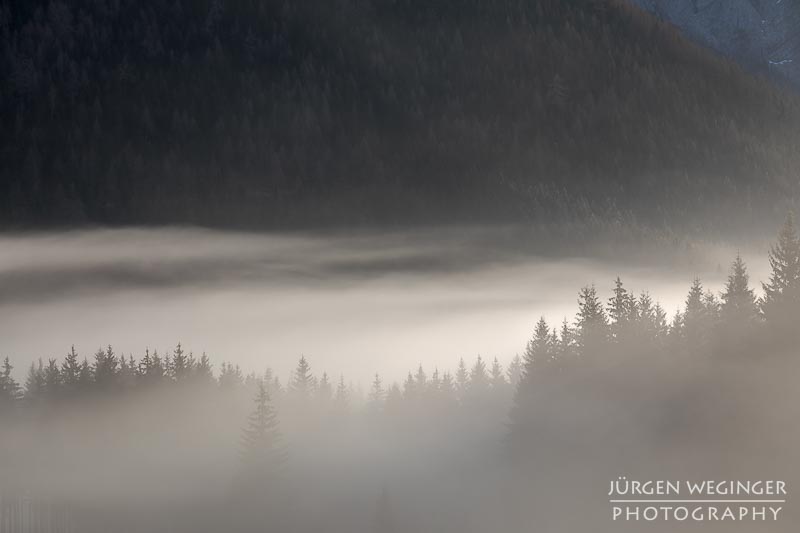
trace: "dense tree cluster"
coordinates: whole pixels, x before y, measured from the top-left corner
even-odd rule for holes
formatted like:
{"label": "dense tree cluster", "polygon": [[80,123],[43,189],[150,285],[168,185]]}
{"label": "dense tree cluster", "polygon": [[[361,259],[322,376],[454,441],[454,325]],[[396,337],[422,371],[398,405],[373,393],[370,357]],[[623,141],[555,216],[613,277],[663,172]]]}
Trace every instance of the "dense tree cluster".
{"label": "dense tree cluster", "polygon": [[[525,354],[522,378],[511,409],[510,449],[514,459],[525,463],[533,448],[547,449],[564,440],[578,442],[594,431],[601,432],[605,444],[641,453],[644,443],[624,440],[627,431],[657,428],[663,417],[671,417],[674,425],[691,427],[692,420],[705,418],[703,434],[715,433],[708,419],[725,411],[716,401],[738,402],[732,382],[741,370],[752,383],[776,381],[767,356],[777,365],[785,364],[775,356],[795,350],[799,339],[796,324],[800,311],[798,263],[800,248],[793,215],[789,214],[769,255],[772,272],[769,281],[763,284],[763,297],[757,298],[741,255],[732,262],[726,283],[719,296],[705,289],[699,278],[693,281],[683,306],[668,323],[666,312],[645,293],[634,297],[617,278],[611,299],[604,305],[593,286],[583,288],[579,294],[577,319],[573,328],[566,320],[560,328],[551,328],[543,317],[537,324]],[[695,402],[687,391],[696,387],[705,393],[718,395],[713,402]],[[547,425],[556,419],[560,425],[555,429]],[[607,409],[598,414],[596,406]],[[763,369],[764,376],[752,370]]]}
{"label": "dense tree cluster", "polygon": [[[387,383],[376,373],[365,393],[344,378],[315,373],[308,359],[302,355],[288,380],[282,381],[270,370],[245,375],[239,367],[225,362],[215,374],[208,356],[188,354],[180,343],[168,354],[146,351],[140,359],[116,354],[111,346],[97,351],[91,362],[71,349],[61,361],[50,359],[32,364],[21,387],[6,356],[0,368],[0,428],[14,429],[48,414],[71,422],[64,414],[103,405],[115,416],[127,405],[138,410],[148,396],[159,398],[147,408],[159,408],[163,396],[153,393],[169,391],[171,406],[191,423],[191,412],[237,394],[253,395],[250,417],[241,412],[240,461],[236,474],[234,512],[262,524],[279,516],[286,463],[300,434],[332,442],[341,427],[356,423],[371,436],[383,436],[382,447],[401,439],[405,447],[415,446],[411,438],[433,433],[453,440],[454,435],[476,436],[476,422],[495,437],[509,420],[507,444],[511,462],[523,482],[569,478],[575,471],[584,480],[596,475],[599,463],[608,468],[643,466],[658,457],[668,461],[670,448],[693,444],[691,449],[718,452],[719,446],[731,446],[730,436],[746,411],[735,410],[735,403],[751,401],[751,391],[759,391],[758,404],[776,387],[774,396],[786,401],[779,374],[785,369],[789,380],[797,364],[795,357],[780,359],[780,354],[794,354],[799,338],[795,322],[800,313],[800,241],[792,215],[788,216],[769,255],[772,271],[759,299],[751,286],[745,263],[737,254],[723,289],[718,295],[706,290],[698,278],[691,284],[683,307],[669,320],[666,311],[645,292],[634,296],[618,278],[608,301],[602,301],[593,285],[579,290],[576,318],[552,328],[543,317],[538,321],[522,356],[514,357],[505,369],[496,357],[490,362],[479,356],[469,363],[461,358],[454,371],[427,370],[421,365],[400,382]],[[557,490],[520,503],[526,509],[553,506],[563,494]],[[385,494],[377,501],[376,523],[393,521]],[[528,497],[530,485],[512,493]]]}
{"label": "dense tree cluster", "polygon": [[684,41],[675,29],[625,4],[608,0],[455,1],[383,0],[265,1],[1,0],[0,9],[0,185],[0,221],[7,224],[112,223],[186,223],[265,226],[453,220],[618,220],[629,217],[645,223],[725,213],[735,204],[739,217],[796,196],[798,100],[740,71],[738,67]]}

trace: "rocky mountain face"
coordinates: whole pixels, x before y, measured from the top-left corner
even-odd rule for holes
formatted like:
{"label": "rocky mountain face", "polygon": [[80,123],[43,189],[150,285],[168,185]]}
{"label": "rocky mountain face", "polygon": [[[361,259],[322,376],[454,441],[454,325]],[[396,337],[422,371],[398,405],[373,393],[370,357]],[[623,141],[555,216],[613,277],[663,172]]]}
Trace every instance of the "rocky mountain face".
{"label": "rocky mountain face", "polygon": [[684,31],[690,38],[731,58],[752,70],[787,80],[794,85],[800,88],[800,0],[631,0],[636,4]]}

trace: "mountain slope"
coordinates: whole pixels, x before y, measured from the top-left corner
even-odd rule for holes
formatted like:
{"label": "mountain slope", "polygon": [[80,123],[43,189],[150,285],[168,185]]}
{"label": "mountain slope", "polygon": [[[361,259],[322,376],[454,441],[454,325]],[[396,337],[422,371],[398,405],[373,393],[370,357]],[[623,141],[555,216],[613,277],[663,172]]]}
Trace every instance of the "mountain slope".
{"label": "mountain slope", "polygon": [[680,28],[693,39],[741,63],[751,69],[785,79],[800,88],[800,0],[633,0],[638,5]]}
{"label": "mountain slope", "polygon": [[433,3],[422,0],[218,1],[0,1],[3,79],[0,88],[0,115],[5,126],[0,134],[0,215],[6,224],[129,223],[190,223],[262,227],[452,221],[615,219],[630,217],[655,225],[693,215],[757,209],[797,195],[798,100],[686,41],[668,25],[625,5],[597,0],[447,0]]}

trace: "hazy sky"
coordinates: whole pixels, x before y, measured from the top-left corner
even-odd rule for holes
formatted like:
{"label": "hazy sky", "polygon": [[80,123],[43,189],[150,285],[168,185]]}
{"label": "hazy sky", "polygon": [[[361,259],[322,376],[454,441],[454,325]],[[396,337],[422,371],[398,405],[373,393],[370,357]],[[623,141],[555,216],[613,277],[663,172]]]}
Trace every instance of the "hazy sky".
{"label": "hazy sky", "polygon": [[[671,314],[681,304],[693,277],[698,274],[715,292],[721,287],[727,264],[736,251],[715,246],[706,256],[666,251],[659,258],[635,259],[622,254],[612,259],[536,255],[535,243],[523,252],[513,246],[513,229],[455,229],[340,236],[243,234],[184,229],[162,230],[102,230],[0,238],[0,355],[11,355],[19,377],[34,358],[63,357],[71,344],[90,359],[96,348],[111,343],[118,352],[140,356],[146,347],[163,352],[181,341],[189,351],[209,353],[217,369],[223,360],[238,363],[247,371],[273,367],[284,380],[298,357],[305,353],[317,375],[323,371],[365,383],[376,370],[396,380],[418,365],[452,369],[460,357],[499,357],[504,364],[516,353],[521,353],[540,314],[555,322],[574,317],[578,288],[594,282],[605,300],[617,275],[636,293],[646,288]],[[754,280],[763,279],[767,259],[759,254],[749,263]]]}

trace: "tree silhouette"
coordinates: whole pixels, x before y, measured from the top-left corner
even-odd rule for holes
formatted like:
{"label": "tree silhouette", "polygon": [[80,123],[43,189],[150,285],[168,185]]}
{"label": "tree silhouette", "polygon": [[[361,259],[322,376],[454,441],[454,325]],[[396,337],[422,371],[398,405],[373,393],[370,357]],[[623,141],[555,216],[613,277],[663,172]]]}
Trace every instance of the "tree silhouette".
{"label": "tree silhouette", "polygon": [[793,319],[800,307],[800,240],[796,231],[793,213],[789,213],[779,233],[777,242],[771,249],[769,253],[769,260],[771,271],[769,281],[762,284],[764,296],[761,302],[761,309],[766,320],[774,325],[784,327],[794,323]]}
{"label": "tree silhouette", "polygon": [[724,325],[731,331],[747,330],[754,324],[758,317],[758,308],[754,291],[749,285],[749,278],[746,267],[739,253],[732,264],[724,290],[721,296],[721,319]]}
{"label": "tree silhouette", "polygon": [[248,418],[247,425],[242,431],[240,458],[248,479],[256,485],[271,483],[286,459],[285,451],[282,446],[281,439],[277,417],[271,403],[271,399],[263,382],[259,382],[254,400],[254,408]]}
{"label": "tree silhouette", "polygon": [[608,323],[605,311],[597,295],[595,286],[591,285],[580,289],[579,296],[577,322],[577,333],[576,338],[580,355],[585,358],[604,348],[609,336]]}
{"label": "tree silhouette", "polygon": [[314,379],[312,374],[310,365],[305,357],[301,355],[296,368],[290,386],[290,390],[296,401],[303,403],[309,399],[313,391],[313,383]]}
{"label": "tree silhouette", "polygon": [[13,407],[20,398],[20,387],[13,377],[12,373],[13,368],[7,356],[3,360],[2,368],[0,368],[0,411],[4,411]]}

